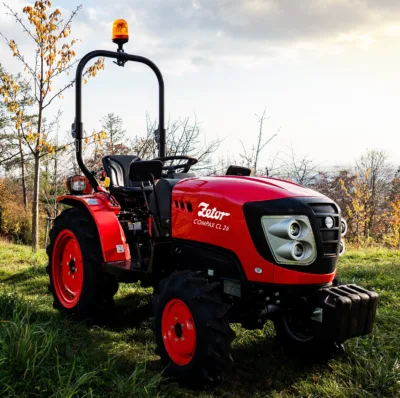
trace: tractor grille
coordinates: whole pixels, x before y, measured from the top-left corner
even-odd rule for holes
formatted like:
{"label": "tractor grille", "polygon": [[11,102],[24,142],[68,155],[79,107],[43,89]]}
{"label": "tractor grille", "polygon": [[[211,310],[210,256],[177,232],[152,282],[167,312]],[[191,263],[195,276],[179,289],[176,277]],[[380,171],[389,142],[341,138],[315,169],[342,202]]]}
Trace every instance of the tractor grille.
{"label": "tractor grille", "polygon": [[[329,256],[336,256],[338,253],[340,238],[340,218],[337,207],[333,204],[329,203],[309,203],[309,205],[314,212],[322,241],[324,255]],[[333,218],[334,222],[334,226],[331,228],[327,228],[325,224],[325,218],[329,216]]]}

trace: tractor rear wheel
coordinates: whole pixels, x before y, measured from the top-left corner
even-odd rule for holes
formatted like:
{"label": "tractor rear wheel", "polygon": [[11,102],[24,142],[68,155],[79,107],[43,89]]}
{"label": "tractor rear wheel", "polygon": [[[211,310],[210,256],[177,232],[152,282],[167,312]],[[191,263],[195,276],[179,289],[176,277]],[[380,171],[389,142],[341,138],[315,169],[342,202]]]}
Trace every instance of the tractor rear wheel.
{"label": "tractor rear wheel", "polygon": [[160,282],[159,294],[154,298],[154,329],[157,345],[156,351],[160,356],[163,364],[172,375],[193,386],[201,386],[205,384],[213,384],[222,380],[225,371],[231,361],[229,350],[235,334],[229,326],[228,315],[230,305],[224,303],[218,291],[219,283],[209,283],[203,274],[189,271],[184,271],[175,273]]}
{"label": "tractor rear wheel", "polygon": [[118,289],[118,284],[111,275],[101,272],[101,265],[103,261],[101,247],[95,223],[85,209],[72,208],[64,211],[55,219],[54,226],[50,233],[50,243],[46,250],[49,260],[47,268],[50,280],[50,290],[54,299],[53,306],[62,313],[81,320],[96,316],[113,306],[113,297]]}

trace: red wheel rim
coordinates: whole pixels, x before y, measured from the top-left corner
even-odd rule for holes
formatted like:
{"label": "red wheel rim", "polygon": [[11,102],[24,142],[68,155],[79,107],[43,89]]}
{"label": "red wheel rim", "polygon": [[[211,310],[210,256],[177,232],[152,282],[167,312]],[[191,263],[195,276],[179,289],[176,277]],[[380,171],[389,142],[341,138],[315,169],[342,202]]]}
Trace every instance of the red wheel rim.
{"label": "red wheel rim", "polygon": [[186,365],[191,361],[195,351],[196,345],[196,332],[194,320],[191,312],[185,303],[178,299],[172,299],[167,304],[164,309],[162,317],[162,335],[165,347],[172,361],[178,365],[182,366]]}
{"label": "red wheel rim", "polygon": [[69,230],[62,230],[55,241],[52,257],[52,275],[55,292],[62,306],[66,308],[73,308],[78,302],[81,295],[83,284],[83,264],[82,255],[79,244],[74,234]]}

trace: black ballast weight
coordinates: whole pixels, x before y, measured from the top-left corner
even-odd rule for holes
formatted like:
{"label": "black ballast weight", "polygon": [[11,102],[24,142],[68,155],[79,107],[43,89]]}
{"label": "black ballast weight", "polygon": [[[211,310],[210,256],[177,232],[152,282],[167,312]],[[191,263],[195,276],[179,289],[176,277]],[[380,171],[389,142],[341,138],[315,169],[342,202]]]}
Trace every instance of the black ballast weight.
{"label": "black ballast weight", "polygon": [[322,320],[314,322],[314,328],[316,336],[322,340],[341,342],[353,337],[369,334],[372,331],[378,303],[378,294],[367,290],[354,284],[325,288],[318,290],[318,300],[317,309],[322,309]]}

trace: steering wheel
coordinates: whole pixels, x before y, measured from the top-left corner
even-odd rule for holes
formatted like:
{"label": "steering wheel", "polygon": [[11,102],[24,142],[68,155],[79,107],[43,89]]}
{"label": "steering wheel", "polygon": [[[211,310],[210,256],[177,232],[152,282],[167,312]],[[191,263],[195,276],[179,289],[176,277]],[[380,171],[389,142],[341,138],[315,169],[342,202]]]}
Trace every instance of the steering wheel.
{"label": "steering wheel", "polygon": [[165,165],[163,166],[163,170],[171,171],[175,171],[181,169],[183,173],[187,173],[190,170],[191,166],[195,165],[198,161],[197,159],[186,155],[175,155],[173,156],[168,156],[156,158],[156,160],[159,160],[163,162],[163,163],[168,161],[179,160],[186,160],[187,162],[181,164],[171,165]]}

